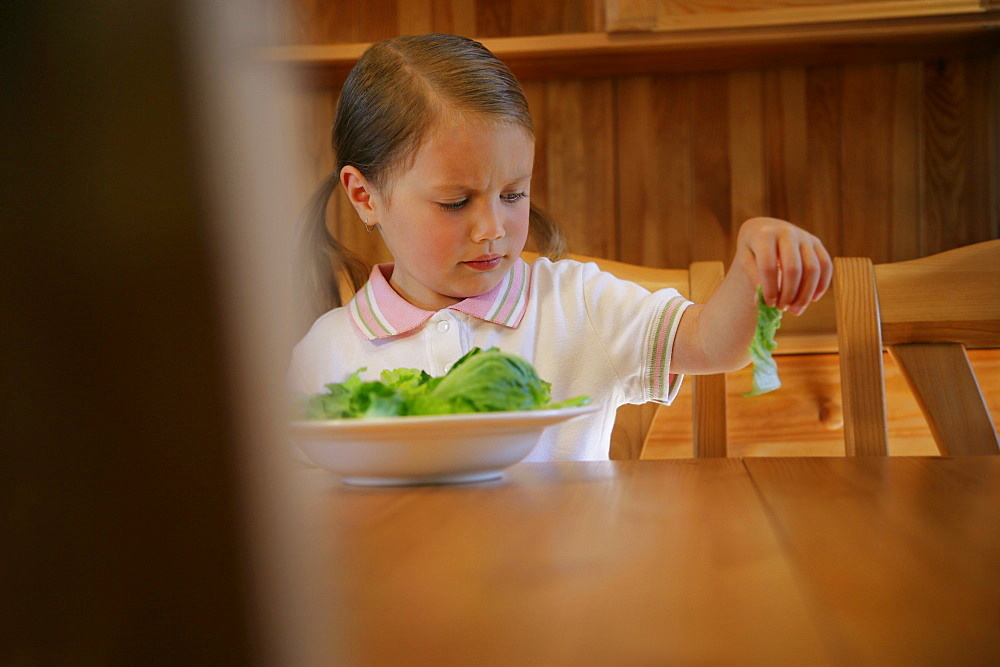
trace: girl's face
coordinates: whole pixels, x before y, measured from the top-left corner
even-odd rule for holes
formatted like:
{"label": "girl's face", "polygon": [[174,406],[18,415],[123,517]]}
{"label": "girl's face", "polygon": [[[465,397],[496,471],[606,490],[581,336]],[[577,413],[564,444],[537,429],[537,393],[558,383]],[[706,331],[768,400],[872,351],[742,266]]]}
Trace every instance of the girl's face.
{"label": "girl's face", "polygon": [[373,194],[373,216],[395,261],[390,283],[406,300],[424,309],[439,310],[468,297],[480,295],[494,288],[517,261],[527,239],[529,212],[528,197],[533,164],[534,141],[528,132],[519,126],[497,125],[457,115],[452,122],[439,123],[418,149],[411,167],[390,180],[387,199]]}

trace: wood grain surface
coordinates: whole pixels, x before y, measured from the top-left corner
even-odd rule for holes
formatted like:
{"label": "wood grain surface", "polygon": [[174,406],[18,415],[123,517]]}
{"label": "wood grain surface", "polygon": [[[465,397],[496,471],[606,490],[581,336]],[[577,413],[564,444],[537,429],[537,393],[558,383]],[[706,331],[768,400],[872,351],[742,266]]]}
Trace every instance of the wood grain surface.
{"label": "wood grain surface", "polygon": [[847,664],[990,664],[1000,659],[1000,567],[1000,457],[944,458],[867,458],[859,459],[748,459],[744,460],[762,500],[810,592],[810,601],[821,616],[822,624],[842,639],[836,643],[839,663]]}
{"label": "wood grain surface", "polygon": [[356,664],[658,664],[725,663],[748,658],[765,665],[799,660],[824,665],[827,653],[793,571],[785,561],[743,464],[737,459],[715,459],[698,466],[675,462],[580,463],[563,466],[521,466],[500,483],[401,489],[333,489],[322,501],[345,600],[352,610],[345,630],[357,649]]}
{"label": "wood grain surface", "polygon": [[470,485],[351,489],[318,470],[303,473],[315,489],[330,562],[337,564],[337,600],[352,610],[343,629],[356,664],[947,664],[993,664],[1000,654],[1000,457],[852,458],[839,457],[540,463],[516,464],[501,481]]}

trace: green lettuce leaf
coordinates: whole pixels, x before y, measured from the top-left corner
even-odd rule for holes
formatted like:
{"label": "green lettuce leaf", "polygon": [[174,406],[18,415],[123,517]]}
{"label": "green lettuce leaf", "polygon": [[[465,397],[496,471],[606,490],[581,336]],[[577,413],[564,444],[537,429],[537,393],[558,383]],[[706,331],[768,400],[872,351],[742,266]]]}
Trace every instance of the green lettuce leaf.
{"label": "green lettuce leaf", "polygon": [[772,391],[780,387],[781,383],[778,374],[778,368],[772,352],[777,346],[775,336],[780,326],[782,315],[782,311],[776,307],[769,306],[765,303],[761,288],[758,285],[757,296],[757,325],[753,339],[750,346],[750,352],[753,366],[752,381],[752,389],[745,396],[755,396]]}
{"label": "green lettuce leaf", "polygon": [[474,348],[455,362],[446,375],[433,377],[421,370],[405,368],[383,371],[378,381],[361,381],[360,374],[365,368],[359,369],[344,382],[327,384],[325,393],[309,396],[305,401],[304,415],[306,419],[321,419],[445,414],[543,409],[584,405],[590,402],[588,397],[576,397],[557,403],[551,403],[550,384],[541,379],[531,364],[518,356],[502,352],[496,348],[487,349]]}

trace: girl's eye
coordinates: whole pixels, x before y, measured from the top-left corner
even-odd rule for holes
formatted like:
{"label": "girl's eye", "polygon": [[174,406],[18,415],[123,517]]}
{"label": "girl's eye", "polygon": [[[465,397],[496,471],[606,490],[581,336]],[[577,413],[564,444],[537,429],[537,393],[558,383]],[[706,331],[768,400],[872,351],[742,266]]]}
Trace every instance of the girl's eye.
{"label": "girl's eye", "polygon": [[452,211],[458,210],[464,207],[468,202],[468,198],[460,201],[451,203],[447,203],[439,202],[438,204],[441,208],[445,210]]}
{"label": "girl's eye", "polygon": [[526,192],[522,192],[501,194],[501,198],[505,201],[511,203],[515,202],[527,196]]}

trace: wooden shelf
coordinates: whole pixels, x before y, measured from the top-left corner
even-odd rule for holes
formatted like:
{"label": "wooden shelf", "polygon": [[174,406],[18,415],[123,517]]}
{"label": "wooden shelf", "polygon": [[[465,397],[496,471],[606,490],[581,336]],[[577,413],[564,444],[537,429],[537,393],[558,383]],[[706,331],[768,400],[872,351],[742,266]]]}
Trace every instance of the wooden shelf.
{"label": "wooden shelf", "polygon": [[[1000,49],[1000,11],[994,10],[973,14],[803,25],[624,33],[584,33],[481,39],[482,43],[504,61],[521,79],[615,75],[638,73],[694,71],[787,65],[806,65],[892,59],[921,59],[993,51]],[[370,43],[275,46],[264,51],[266,61],[291,65],[306,73],[315,84],[339,85]]]}

